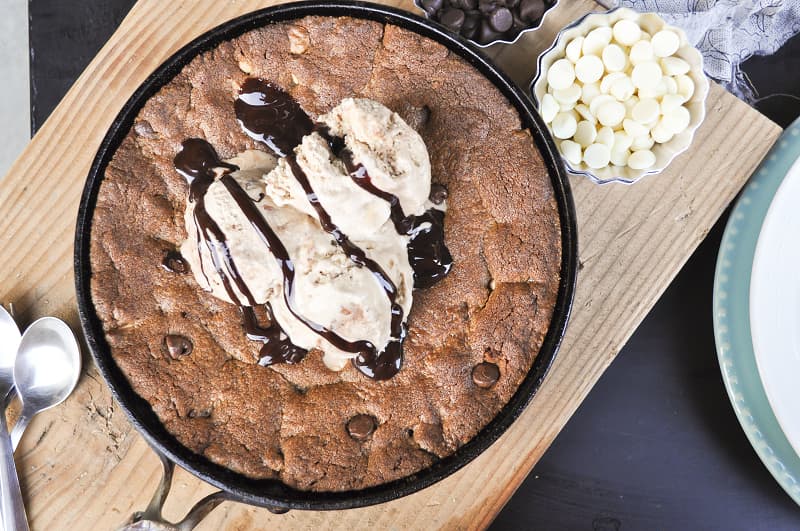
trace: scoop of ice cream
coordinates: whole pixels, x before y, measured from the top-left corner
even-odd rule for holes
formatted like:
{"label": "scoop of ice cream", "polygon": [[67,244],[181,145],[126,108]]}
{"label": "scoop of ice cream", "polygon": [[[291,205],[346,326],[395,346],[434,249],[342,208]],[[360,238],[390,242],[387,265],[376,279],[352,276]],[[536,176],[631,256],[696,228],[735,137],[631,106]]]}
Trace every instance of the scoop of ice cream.
{"label": "scoop of ice cream", "polygon": [[[315,132],[305,136],[291,158],[276,159],[262,151],[246,151],[228,162],[240,168],[231,175],[257,205],[260,213],[285,246],[295,271],[291,308],[286,303],[283,273],[277,260],[221,181],[212,182],[204,196],[205,210],[225,235],[227,250],[253,299],[249,302],[237,287],[238,300],[233,302],[214,265],[209,245],[224,251],[223,242],[198,237],[193,202],[189,202],[185,218],[188,236],[181,249],[200,285],[221,299],[243,305],[270,303],[274,317],[294,344],[302,348],[322,350],[327,367],[338,371],[356,354],[339,349],[306,324],[312,321],[348,341],[369,341],[380,352],[392,338],[392,308],[384,286],[370,269],[355,262],[329,232],[324,230],[311,200],[319,202],[342,234],[379,265],[397,289],[397,301],[406,317],[412,305],[413,271],[408,258],[409,235],[400,234],[390,219],[389,202],[356,185],[343,161],[333,153],[326,138]],[[375,186],[398,197],[405,214],[420,214],[425,210],[430,188],[430,164],[425,146],[418,134],[387,108],[369,100],[344,100],[341,105],[320,119],[335,136],[343,136],[354,161],[364,166]],[[316,196],[310,199],[294,172],[302,172]]]}
{"label": "scoop of ice cream", "polygon": [[[320,117],[318,122],[328,127],[332,135],[344,138],[344,145],[352,155],[352,159],[365,168],[374,186],[397,197],[405,215],[418,215],[425,211],[431,185],[431,169],[427,149],[421,137],[398,115],[379,103],[371,100],[347,98],[330,112]],[[328,212],[334,224],[351,237],[371,237],[390,217],[389,203],[367,191],[354,182],[344,162],[332,153],[327,141],[315,131],[304,138],[296,153],[297,162],[306,175],[315,193]],[[266,192],[278,205],[291,207],[304,212],[311,216],[317,216],[286,159],[281,159],[276,169],[266,178]]]}
{"label": "scoop of ice cream", "polygon": [[431,167],[427,149],[420,135],[397,114],[374,100],[347,98],[327,114],[320,117],[320,122],[328,126],[333,135],[345,138],[345,145],[353,155],[353,159],[365,167],[374,186],[397,197],[406,215],[418,215],[424,213],[431,187]]}

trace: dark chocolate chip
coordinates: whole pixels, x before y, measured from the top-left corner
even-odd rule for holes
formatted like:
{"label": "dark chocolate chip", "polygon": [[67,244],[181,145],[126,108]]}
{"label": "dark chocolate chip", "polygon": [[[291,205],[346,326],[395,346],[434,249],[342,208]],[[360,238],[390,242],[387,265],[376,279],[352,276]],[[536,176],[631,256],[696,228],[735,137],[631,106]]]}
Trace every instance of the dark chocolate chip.
{"label": "dark chocolate chip", "polygon": [[448,197],[448,192],[446,188],[442,185],[438,184],[432,184],[431,187],[429,198],[431,202],[437,205],[441,205]]}
{"label": "dark chocolate chip", "polygon": [[504,4],[506,8],[512,9],[516,8],[519,4],[521,0],[505,0]]}
{"label": "dark chocolate chip", "polygon": [[459,9],[451,8],[443,12],[440,18],[440,22],[445,26],[454,31],[459,31],[465,20],[465,15],[463,11]]}
{"label": "dark chocolate chip", "polygon": [[479,0],[478,4],[478,8],[482,13],[486,14],[490,13],[495,10],[498,6],[497,5],[497,0]]}
{"label": "dark chocolate chip", "polygon": [[168,251],[162,262],[162,266],[165,270],[176,273],[181,274],[187,273],[189,270],[189,265],[178,251]]}
{"label": "dark chocolate chip", "polygon": [[543,0],[521,0],[519,10],[519,14],[522,19],[530,23],[537,21],[543,16],[546,7]]}
{"label": "dark chocolate chip", "polygon": [[452,7],[457,8],[463,10],[475,10],[478,5],[478,0],[451,0],[450,3]]}
{"label": "dark chocolate chip", "polygon": [[495,10],[488,16],[489,23],[494,30],[501,33],[508,31],[513,26],[513,17],[511,11],[504,7]]}
{"label": "dark chocolate chip", "polygon": [[351,418],[347,423],[346,427],[349,434],[353,439],[360,441],[366,440],[373,432],[375,430],[376,424],[375,420],[371,415],[360,414]]}
{"label": "dark chocolate chip", "polygon": [[174,359],[178,359],[183,356],[189,355],[193,349],[193,345],[190,339],[183,336],[175,334],[169,334],[164,337],[163,345],[168,355]]}
{"label": "dark chocolate chip", "polygon": [[443,4],[443,0],[421,0],[420,4],[425,11],[430,15],[435,14],[438,10],[442,8]]}
{"label": "dark chocolate chip", "polygon": [[483,362],[473,367],[472,376],[473,381],[478,387],[485,388],[490,388],[497,382],[500,376],[500,372],[497,365],[489,362]]}
{"label": "dark chocolate chip", "polygon": [[474,37],[477,32],[480,25],[481,19],[480,14],[467,14],[465,21],[461,29],[461,35],[468,39]]}
{"label": "dark chocolate chip", "polygon": [[516,12],[512,12],[514,21],[512,27],[511,31],[515,32],[515,33],[530,26],[529,24],[521,19]]}
{"label": "dark chocolate chip", "polygon": [[480,30],[478,35],[478,39],[481,44],[487,44],[501,37],[501,34],[495,31],[485,19],[481,23]]}

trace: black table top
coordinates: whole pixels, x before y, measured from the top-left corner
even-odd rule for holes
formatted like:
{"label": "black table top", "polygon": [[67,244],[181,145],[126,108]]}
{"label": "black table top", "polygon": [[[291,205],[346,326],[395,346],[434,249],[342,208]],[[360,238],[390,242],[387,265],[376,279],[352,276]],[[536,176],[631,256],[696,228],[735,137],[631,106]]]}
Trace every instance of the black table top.
{"label": "black table top", "polygon": [[[617,358],[494,523],[492,529],[592,530],[683,529],[765,530],[800,529],[800,510],[771,477],[749,444],[728,401],[717,362],[711,319],[711,298],[714,267],[725,219],[719,222]],[[31,108],[33,131],[41,125],[59,100],[118,25],[135,0],[93,0],[85,2],[64,2],[60,0],[30,0]],[[800,114],[800,37],[795,37],[773,57],[751,59],[744,67],[762,96],[783,93],[788,95],[767,97],[756,107],[784,127]]]}

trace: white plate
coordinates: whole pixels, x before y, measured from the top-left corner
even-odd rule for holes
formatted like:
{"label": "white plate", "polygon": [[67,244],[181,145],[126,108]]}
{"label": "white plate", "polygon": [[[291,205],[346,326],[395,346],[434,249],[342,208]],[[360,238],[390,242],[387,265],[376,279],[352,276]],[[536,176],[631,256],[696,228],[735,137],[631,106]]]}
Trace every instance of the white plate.
{"label": "white plate", "polygon": [[767,397],[784,434],[798,455],[800,455],[800,159],[796,159],[792,165],[771,203],[759,236],[752,268],[750,291],[750,320],[754,352],[758,369]]}

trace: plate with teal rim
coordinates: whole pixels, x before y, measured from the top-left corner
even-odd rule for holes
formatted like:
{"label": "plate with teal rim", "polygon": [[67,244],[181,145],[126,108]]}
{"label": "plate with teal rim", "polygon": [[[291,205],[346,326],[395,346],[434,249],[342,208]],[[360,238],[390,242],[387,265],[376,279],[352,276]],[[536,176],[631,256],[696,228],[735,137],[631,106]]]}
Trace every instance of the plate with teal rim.
{"label": "plate with teal rim", "polygon": [[713,321],[718,357],[724,382],[736,415],[751,444],[770,473],[795,502],[800,504],[800,458],[784,434],[770,405],[759,374],[753,346],[750,322],[750,286],[753,261],[761,228],[775,194],[792,166],[800,157],[800,119],[785,130],[747,185],[732,212],[724,233],[717,262],[713,293]]}

